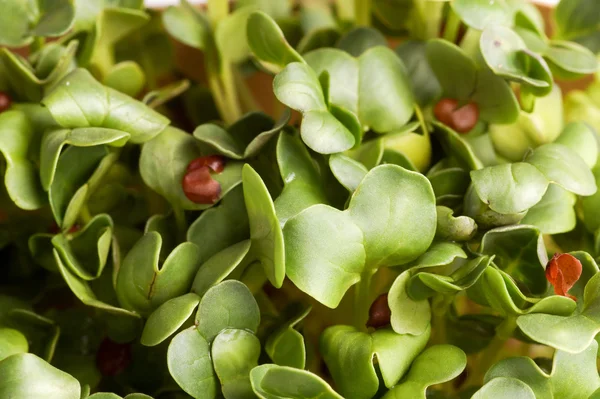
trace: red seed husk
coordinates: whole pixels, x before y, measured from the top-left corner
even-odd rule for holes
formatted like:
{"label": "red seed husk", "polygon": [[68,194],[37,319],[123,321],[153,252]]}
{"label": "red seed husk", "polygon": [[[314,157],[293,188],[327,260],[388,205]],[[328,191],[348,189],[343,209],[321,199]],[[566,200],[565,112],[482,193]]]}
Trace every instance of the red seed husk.
{"label": "red seed husk", "polygon": [[5,111],[9,109],[12,105],[12,101],[10,97],[6,92],[0,91],[0,113]]}
{"label": "red seed husk", "polygon": [[575,300],[576,298],[568,294],[568,292],[580,278],[582,271],[582,266],[580,260],[569,254],[562,254],[556,253],[549,262],[546,268],[546,279],[553,285],[555,294],[569,297]]}
{"label": "red seed husk", "polygon": [[221,185],[211,177],[209,166],[201,166],[186,173],[183,178],[182,185],[183,190],[187,198],[194,203],[205,204],[213,204],[219,200],[221,192]]}
{"label": "red seed husk", "polygon": [[474,128],[478,121],[479,117],[478,105],[472,102],[458,108],[458,101],[450,98],[446,98],[439,101],[434,108],[434,114],[437,119],[454,130],[460,133],[465,133]]}

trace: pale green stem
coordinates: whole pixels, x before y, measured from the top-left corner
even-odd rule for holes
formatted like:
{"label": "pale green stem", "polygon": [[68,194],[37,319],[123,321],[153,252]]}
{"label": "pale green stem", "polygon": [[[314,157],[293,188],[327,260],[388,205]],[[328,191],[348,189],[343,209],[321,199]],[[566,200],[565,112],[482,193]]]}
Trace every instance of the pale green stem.
{"label": "pale green stem", "polygon": [[216,105],[219,112],[224,121],[228,124],[233,123],[235,120],[230,114],[228,107],[224,98],[224,94],[217,74],[209,70],[208,75],[208,81],[211,92]]}
{"label": "pale green stem", "polygon": [[353,21],[355,18],[354,1],[350,0],[336,0],[336,4],[337,12],[339,18],[344,21]]}
{"label": "pale green stem", "polygon": [[226,106],[227,106],[230,113],[230,117],[233,119],[232,123],[236,121],[240,118],[242,114],[236,89],[233,75],[232,70],[232,65],[223,60],[221,76],[222,85],[224,89],[225,98],[224,98]]}
{"label": "pale green stem", "polygon": [[448,41],[454,43],[457,39],[461,21],[455,12],[450,7],[448,14],[444,31],[443,38]]}
{"label": "pale green stem", "polygon": [[431,341],[436,344],[441,344],[446,342],[446,334],[447,328],[446,326],[447,316],[454,299],[454,295],[449,295],[447,296],[439,294],[434,297],[432,301],[432,309],[433,321],[432,319],[433,335]]}
{"label": "pale green stem", "polygon": [[187,232],[187,228],[188,228],[184,210],[182,208],[173,206],[173,212],[176,224],[178,242],[183,242],[186,240]]}
{"label": "pale green stem", "polygon": [[423,113],[419,105],[415,103],[415,113],[418,121],[423,132],[423,135],[427,137],[429,136],[429,134]]}
{"label": "pale green stem", "polygon": [[361,26],[371,26],[371,11],[372,9],[371,4],[371,0],[355,0],[355,19],[356,25]]}
{"label": "pale green stem", "polygon": [[484,377],[489,368],[499,360],[502,351],[507,341],[513,334],[517,326],[515,316],[509,316],[496,328],[496,334],[490,343],[477,357],[474,366],[470,369],[470,373],[467,382],[465,383],[465,387],[471,385],[482,385]]}
{"label": "pale green stem", "polygon": [[207,7],[209,18],[214,28],[219,21],[223,19],[228,15],[229,11],[229,0],[208,0]]}
{"label": "pale green stem", "polygon": [[373,273],[369,271],[362,274],[361,279],[355,286],[354,297],[354,324],[357,329],[361,331],[367,331],[366,327],[366,323],[368,319],[368,313],[371,305],[370,300],[370,292]]}

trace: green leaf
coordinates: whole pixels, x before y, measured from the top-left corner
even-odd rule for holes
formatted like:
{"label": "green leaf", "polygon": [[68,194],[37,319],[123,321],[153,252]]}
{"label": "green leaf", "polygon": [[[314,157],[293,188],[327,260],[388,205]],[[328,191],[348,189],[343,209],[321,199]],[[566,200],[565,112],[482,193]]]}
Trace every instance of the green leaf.
{"label": "green leaf", "polygon": [[95,217],[79,231],[71,235],[66,233],[56,235],[51,239],[52,244],[60,256],[64,264],[78,277],[87,281],[98,278],[102,273],[107,262],[112,241],[113,223],[112,219],[106,214],[95,215]]}
{"label": "green leaf", "polygon": [[315,72],[304,63],[294,62],[287,65],[274,79],[273,88],[275,95],[282,103],[303,114],[301,129],[301,135],[304,142],[314,151],[325,154],[336,153],[352,148],[355,143],[355,137],[349,129],[328,110],[321,85]]}
{"label": "green leaf", "polygon": [[337,43],[337,47],[354,57],[358,57],[371,48],[378,46],[387,46],[387,42],[385,36],[378,30],[370,27],[358,26],[344,34]]}
{"label": "green leaf", "polygon": [[445,152],[449,154],[467,169],[474,170],[483,168],[483,164],[476,156],[471,145],[456,132],[450,128],[438,122],[434,122],[434,133],[439,137]]}
{"label": "green leaf", "polygon": [[433,71],[428,61],[426,51],[427,45],[425,41],[410,40],[406,40],[394,50],[402,60],[406,68],[411,81],[414,95],[417,102],[420,106],[427,106],[441,94],[441,88],[436,76]]}
{"label": "green leaf", "polygon": [[182,79],[182,80],[163,86],[158,89],[148,92],[143,98],[142,102],[146,104],[151,108],[155,109],[173,99],[184,93],[189,89],[190,85],[190,81],[186,79]]}
{"label": "green leaf", "polygon": [[255,112],[247,114],[228,128],[226,130],[219,126],[211,123],[198,126],[193,133],[195,138],[215,149],[218,153],[233,159],[244,159],[256,156],[272,137],[278,134],[287,123],[290,117],[289,111],[285,111],[279,121],[275,122],[269,117],[263,113]]}
{"label": "green leaf", "polygon": [[526,384],[518,379],[501,377],[502,378],[496,378],[485,385],[473,395],[472,399],[491,399],[501,397],[508,397],[516,399],[535,399],[536,396],[533,390]]}
{"label": "green leaf", "polygon": [[386,388],[394,386],[408,370],[412,361],[424,348],[429,338],[429,330],[418,336],[400,335],[390,330],[382,329],[370,334],[360,332],[353,327],[347,326],[334,326],[326,329],[320,339],[320,350],[337,386],[342,394],[348,398],[372,398],[377,391],[379,383],[372,358],[376,355]]}
{"label": "green leaf", "polygon": [[168,7],[162,14],[162,20],[166,30],[179,41],[189,46],[199,49],[205,49],[209,26],[208,28],[208,23],[199,12],[194,9],[187,1],[183,1],[179,7],[173,6]]}
{"label": "green leaf", "polygon": [[191,396],[195,398],[216,398],[218,394],[218,381],[213,369],[212,362],[210,355],[210,347],[207,341],[194,326],[181,332],[175,336],[169,345],[167,355],[167,363],[170,374],[180,387]]}
{"label": "green leaf", "polygon": [[[384,266],[393,266],[405,264],[415,259],[427,250],[434,237],[436,225],[435,199],[430,183],[424,176],[416,172],[412,172],[395,165],[382,165],[371,170],[361,182],[350,202],[348,210],[354,222],[363,231],[367,267],[371,269]],[[386,191],[381,193],[381,187],[387,187]]]}
{"label": "green leaf", "polygon": [[594,131],[586,122],[571,122],[565,126],[559,137],[553,143],[564,145],[578,154],[586,163],[592,169],[597,163],[599,148],[599,143]]}
{"label": "green leaf", "polygon": [[27,353],[29,349],[29,344],[25,335],[24,335],[19,331],[15,329],[11,328],[0,327],[0,362],[9,356],[21,353]]}
{"label": "green leaf", "polygon": [[366,259],[363,241],[364,237],[362,232],[347,212],[342,212],[326,205],[313,205],[287,221],[283,231],[285,243],[287,275],[297,287],[322,303],[331,308],[337,307],[348,288],[359,281]]}
{"label": "green leaf", "polygon": [[200,297],[193,293],[189,293],[169,300],[164,303],[151,314],[145,324],[140,341],[142,345],[149,346],[154,346],[159,344],[165,340],[181,327],[191,315],[198,305],[200,301]]}
{"label": "green leaf", "polygon": [[[541,201],[529,209],[525,217],[521,220],[521,224],[536,226],[543,234],[556,234],[569,232],[575,228],[577,219],[574,208],[577,199],[575,195],[555,184],[550,184]],[[582,202],[585,204],[585,197]]]}
{"label": "green leaf", "polygon": [[459,241],[468,241],[474,236],[477,230],[477,225],[473,219],[467,216],[460,216],[454,217],[451,209],[444,206],[436,206],[437,218],[436,238],[444,240]]}
{"label": "green leaf", "polygon": [[23,353],[11,356],[0,362],[0,373],[3,377],[0,383],[0,396],[7,398],[37,398],[60,399],[79,399],[81,390],[79,382],[75,378],[51,365],[33,354]]}
{"label": "green leaf", "polygon": [[312,158],[308,150],[297,134],[291,134],[287,132],[282,132],[279,137],[276,150],[277,162],[284,185],[283,191],[274,201],[275,210],[279,223],[283,226],[291,218],[310,206],[328,202],[325,191],[325,183],[316,163]]}
{"label": "green leaf", "polygon": [[194,243],[185,242],[177,246],[168,256],[160,268],[159,265],[159,257],[162,244],[162,238],[159,233],[152,231],[144,235],[125,256],[118,273],[116,283],[116,292],[120,303],[126,308],[145,314],[149,314],[159,306],[168,300],[182,295],[188,291],[198,267],[199,257],[199,249]]}
{"label": "green leaf", "polygon": [[243,187],[239,184],[229,192],[223,199],[219,205],[206,210],[190,225],[187,234],[187,240],[196,244],[200,250],[200,260],[203,263],[221,251],[250,237],[250,232],[247,212],[243,194]]}
{"label": "green leaf", "polygon": [[245,60],[250,54],[250,48],[247,41],[247,25],[249,17],[257,9],[254,7],[243,7],[236,10],[218,23],[214,33],[217,48],[221,56],[226,60],[230,62],[237,63]]}
{"label": "green leaf", "polygon": [[568,398],[589,397],[600,385],[600,377],[595,366],[598,344],[594,341],[581,353],[573,354],[561,351],[557,351],[554,356],[552,371],[549,375],[542,371],[530,358],[520,357],[505,359],[495,364],[485,375],[486,386],[497,379],[516,379],[522,381],[535,393],[535,397],[561,397]]}
{"label": "green leaf", "polygon": [[457,0],[452,3],[452,9],[460,18],[467,25],[478,30],[482,30],[488,26],[493,24],[502,25],[510,25],[512,22],[513,14],[509,6],[505,0],[500,0],[492,2],[485,0]]}
{"label": "green leaf", "polygon": [[600,274],[596,273],[588,282],[583,296],[584,304],[581,311],[571,316],[542,314],[531,314],[522,316],[517,319],[517,324],[524,334],[533,340],[569,353],[579,353],[589,346],[600,329],[600,315],[598,311],[598,304],[600,300],[599,290]]}
{"label": "green leaf", "polygon": [[425,333],[429,328],[431,317],[431,312],[430,305],[428,300],[414,300],[408,295],[407,286],[409,280],[411,276],[409,271],[405,271],[396,278],[388,294],[388,304],[391,311],[391,316],[390,320],[393,330],[399,334],[410,334],[418,336]]}
{"label": "green leaf", "polygon": [[28,351],[36,355],[49,362],[53,360],[59,338],[61,334],[59,325],[54,321],[29,310],[22,308],[16,303],[8,313],[1,326],[14,329],[24,335],[29,347]]}
{"label": "green leaf", "polygon": [[103,80],[103,84],[127,95],[135,98],[143,89],[146,83],[146,76],[140,65],[132,61],[123,61],[113,66]]}
{"label": "green leaf", "polygon": [[281,287],[285,278],[286,268],[284,241],[283,235],[270,194],[261,178],[247,163],[242,170],[243,180],[244,196],[250,227],[250,237],[252,241],[251,255],[261,263],[270,282],[277,288]]}
{"label": "green leaf", "polygon": [[[140,158],[140,172],[145,184],[166,198],[173,207],[188,210],[198,210],[210,208],[213,204],[197,204],[187,198],[182,187],[182,180],[186,172],[187,167],[190,162],[201,155],[197,140],[192,136],[179,129],[168,127],[161,133],[143,146]],[[228,162],[222,173],[211,173],[211,177],[219,183],[221,187],[220,198],[224,196],[241,182],[241,171],[243,164],[239,162]]]}
{"label": "green leaf", "polygon": [[229,328],[247,330],[255,333],[260,323],[260,314],[258,306],[249,289],[242,283],[236,280],[227,280],[210,288],[202,298],[196,316],[196,322],[198,330],[206,339],[210,344],[221,331]]}
{"label": "green leaf", "polygon": [[110,129],[129,134],[133,143],[142,143],[150,140],[164,130],[170,121],[142,103],[115,90],[104,86],[97,82],[87,70],[77,69],[61,80],[53,91],[41,101],[49,110],[53,117],[60,126],[72,129],[94,127]]}
{"label": "green leaf", "polygon": [[579,155],[569,148],[561,144],[546,144],[535,149],[532,154],[525,159],[525,162],[532,164],[542,172],[550,182],[555,183],[576,194],[585,196],[594,194],[597,189],[594,176],[585,162]]}
{"label": "green leaf", "polygon": [[480,251],[483,254],[496,255],[494,263],[501,269],[523,284],[535,295],[542,295],[546,290],[548,285],[545,274],[545,268],[548,261],[546,250],[541,232],[534,226],[509,226],[497,228],[489,231],[483,236]]}
{"label": "green leaf", "polygon": [[361,123],[380,133],[386,133],[400,130],[412,117],[414,110],[414,100],[409,79],[407,75],[405,66],[392,50],[385,47],[375,47],[362,54],[358,60],[360,78],[358,87],[359,101],[358,115]]}
{"label": "green leaf", "polygon": [[192,284],[192,291],[202,297],[210,287],[221,282],[237,267],[242,264],[251,247],[251,240],[244,240],[225,249],[214,255],[200,266]]}
{"label": "green leaf", "polygon": [[286,40],[283,33],[275,21],[268,15],[261,11],[256,11],[251,14],[247,22],[247,38],[249,47],[265,69],[273,73],[279,73],[287,64],[295,62],[305,62],[302,58]]}
{"label": "green leaf", "polygon": [[15,110],[10,110],[0,114],[0,150],[6,162],[4,181],[8,194],[14,203],[22,209],[33,210],[41,207],[45,204],[46,199],[39,181],[38,173],[33,162],[29,158],[29,152],[33,150],[33,146],[35,133],[25,113]]}
{"label": "green leaf", "polygon": [[75,296],[86,305],[105,311],[112,314],[129,317],[140,318],[137,313],[124,309],[113,306],[98,299],[98,298],[87,282],[74,274],[70,270],[63,262],[55,248],[53,252],[55,261],[63,278]]}
{"label": "green leaf", "polygon": [[362,180],[368,172],[367,168],[362,164],[349,157],[342,154],[334,154],[329,159],[329,166],[333,174],[340,183],[352,193],[357,189]]}
{"label": "green leaf", "polygon": [[553,82],[551,72],[549,67],[541,56],[528,50],[525,43],[518,34],[509,28],[498,25],[491,25],[486,28],[481,35],[480,46],[482,54],[489,68],[497,75],[520,83],[526,85],[531,92],[538,96],[542,96],[546,95],[551,91]]}
{"label": "green leaf", "polygon": [[389,391],[383,398],[387,399],[404,398],[426,398],[426,392],[429,386],[442,383],[453,379],[460,375],[465,368],[467,363],[467,358],[463,351],[456,347],[451,345],[436,345],[426,349],[413,361],[409,371],[404,380]]}
{"label": "green leaf", "polygon": [[75,13],[74,1],[70,0],[38,0],[26,3],[16,1],[8,1],[3,3],[3,13],[0,19],[0,23],[4,28],[2,34],[0,34],[0,45],[12,47],[21,47],[28,44],[32,41],[34,36],[38,36],[57,37],[67,32],[73,24]]}
{"label": "green leaf", "polygon": [[553,72],[557,77],[568,79],[575,79],[587,74],[592,74],[598,70],[598,62],[594,54],[584,46],[573,42],[555,40],[550,42],[550,45],[545,52],[544,56]]}
{"label": "green leaf", "polygon": [[535,167],[527,163],[518,162],[520,163],[498,165],[484,168],[470,172],[475,190],[482,201],[488,205],[492,210],[500,213],[507,214],[519,213],[525,211],[535,205],[541,200],[547,189],[548,185],[548,181],[545,176]]}
{"label": "green leaf", "polygon": [[253,390],[261,399],[303,399],[307,398],[332,399],[342,399],[342,396],[338,394],[323,380],[319,376],[304,370],[270,364],[264,364],[253,369],[250,374],[251,382]]}
{"label": "green leaf", "polygon": [[258,361],[261,350],[260,342],[255,335],[244,330],[234,329],[225,329],[216,336],[211,346],[211,353],[215,371],[222,385],[222,392],[225,398],[252,398],[254,397],[250,379],[250,373],[252,369],[258,366]]}
{"label": "green leaf", "polygon": [[506,124],[510,124],[514,122],[518,119],[520,110],[519,103],[513,91],[508,83],[503,79],[497,76],[491,71],[487,69],[478,70],[477,77],[477,85],[474,93],[472,99],[478,106],[480,119],[491,123]]}
{"label": "green leaf", "polygon": [[[40,160],[40,176],[43,188],[48,191],[51,188],[57,169],[62,148],[66,145],[71,145],[77,147],[91,147],[105,144],[117,147],[123,147],[130,137],[128,133],[121,131],[112,129],[91,127],[93,128],[78,128],[71,130],[67,129],[51,130],[45,132],[42,138]],[[89,150],[90,153],[97,152],[102,149]],[[72,171],[73,174],[78,174],[78,171]],[[73,151],[74,157],[78,151]],[[62,192],[57,194],[62,197]],[[71,198],[66,198],[67,201]]]}
{"label": "green leaf", "polygon": [[467,100],[476,89],[477,79],[477,68],[475,63],[456,45],[440,39],[434,39],[427,42],[426,53],[429,64],[440,84],[445,95],[456,100],[461,101]]}

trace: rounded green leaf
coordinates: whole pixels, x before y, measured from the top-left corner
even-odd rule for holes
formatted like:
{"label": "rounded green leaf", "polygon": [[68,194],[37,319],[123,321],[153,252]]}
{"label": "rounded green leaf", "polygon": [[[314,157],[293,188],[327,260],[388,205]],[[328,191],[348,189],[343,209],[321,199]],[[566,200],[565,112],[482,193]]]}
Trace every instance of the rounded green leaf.
{"label": "rounded green leaf", "polygon": [[[556,234],[569,232],[575,228],[577,220],[574,208],[577,198],[574,194],[555,184],[550,184],[546,192],[540,201],[528,210],[524,218],[521,220],[521,224],[536,226],[543,234]],[[585,197],[582,201],[584,212],[585,214]],[[583,219],[587,224],[587,217]]]}
{"label": "rounded green leaf", "polygon": [[307,371],[290,367],[279,366],[271,364],[266,364],[254,368],[250,374],[251,381],[253,390],[260,399],[303,399],[308,398],[331,399],[343,399],[327,383],[318,376]]}
{"label": "rounded green leaf", "polygon": [[373,130],[379,133],[386,133],[400,130],[412,117],[414,110],[414,99],[412,93],[411,84],[407,75],[406,69],[401,59],[389,48],[380,46],[371,49],[362,54],[358,59],[359,77],[358,93],[359,99],[358,116],[362,125],[368,126]]}
{"label": "rounded green leaf", "polygon": [[581,77],[582,75],[594,73],[598,70],[598,62],[594,54],[584,46],[574,42],[553,40],[545,52],[544,56],[548,62],[554,74],[560,77],[569,79]]}
{"label": "rounded green leaf", "polygon": [[123,260],[116,279],[116,292],[120,303],[125,308],[145,314],[149,313],[168,300],[184,294],[189,291],[194,276],[197,270],[199,261],[199,249],[194,243],[186,242],[179,245],[173,250],[159,267],[159,260],[162,238],[158,232],[150,231],[141,238],[127,254]]}
{"label": "rounded green leaf", "polygon": [[407,40],[397,47],[395,51],[402,60],[407,70],[412,83],[414,95],[420,106],[427,106],[441,94],[441,87],[428,61],[426,51],[427,44],[423,41],[411,40]]}
{"label": "rounded green leaf", "polygon": [[203,20],[202,16],[186,2],[182,2],[180,7],[172,6],[168,7],[162,14],[162,20],[166,30],[174,37],[178,40],[187,45],[199,49],[204,49],[208,27],[208,22]]}
{"label": "rounded green leaf", "polygon": [[24,335],[19,331],[15,329],[11,328],[0,328],[0,361],[1,361],[10,356],[15,354],[28,352],[29,348],[29,344],[25,335]]}
{"label": "rounded green leaf", "polygon": [[127,95],[135,98],[143,89],[146,83],[146,77],[144,72],[138,64],[132,61],[124,61],[115,65],[104,78],[103,84]]}
{"label": "rounded green leaf", "polygon": [[216,398],[218,394],[218,383],[217,378],[213,370],[209,344],[206,340],[194,326],[181,332],[175,336],[169,345],[167,355],[167,363],[170,374],[180,387],[191,396],[195,398],[205,398],[209,399]]}
{"label": "rounded green leaf", "polygon": [[244,329],[249,331],[256,332],[260,321],[260,313],[256,301],[247,287],[242,283],[236,280],[227,280],[209,289],[202,298],[196,316],[196,322],[199,333],[210,343],[223,330],[228,328],[239,329]]}
{"label": "rounded green leaf", "polygon": [[63,127],[72,129],[76,128],[99,127],[116,130],[130,134],[132,143],[142,143],[150,140],[161,132],[169,123],[168,119],[140,102],[126,95],[115,90],[104,86],[94,79],[86,69],[76,69],[61,80],[53,91],[44,98],[42,102],[49,110],[56,122]]}
{"label": "rounded green leaf", "polygon": [[[402,265],[415,259],[427,250],[435,236],[436,220],[435,197],[430,183],[424,176],[416,172],[412,172],[395,165],[382,165],[373,169],[366,175],[353,195],[348,209],[352,219],[363,232],[367,266],[369,268]],[[381,192],[381,187],[388,187],[385,191]]]}
{"label": "rounded green leaf", "polygon": [[461,241],[466,241],[472,238],[475,234],[477,230],[477,225],[473,219],[467,216],[462,216],[454,217],[452,209],[442,206],[436,206],[437,216],[437,220],[436,237],[444,240]]}
{"label": "rounded green leaf", "polygon": [[342,212],[326,205],[313,205],[287,221],[283,231],[285,242],[287,276],[298,288],[325,305],[331,308],[337,307],[348,288],[358,282],[363,271],[366,257],[363,241],[364,237],[362,232],[347,212]]}
{"label": "rounded green leaf", "polygon": [[586,163],[592,169],[597,163],[599,148],[599,142],[593,129],[586,122],[573,122],[566,125],[558,138],[553,143],[561,144],[569,148],[578,154]]}
{"label": "rounded green leaf", "polygon": [[247,163],[243,168],[242,174],[245,204],[247,209],[250,228],[250,235],[252,242],[251,253],[262,265],[268,278],[275,287],[281,287],[285,276],[285,254],[283,234],[279,223],[271,197],[264,183],[258,173]]}
{"label": "rounded green leaf", "polygon": [[405,271],[395,280],[388,294],[388,304],[391,311],[391,316],[390,320],[393,330],[399,334],[422,335],[429,327],[431,319],[431,308],[428,300],[420,300],[416,301],[410,298],[407,291],[407,285],[411,276],[409,271]]}
{"label": "rounded green leaf", "polygon": [[525,159],[525,162],[530,163],[541,171],[549,181],[558,184],[564,188],[576,194],[585,196],[594,194],[597,189],[594,176],[585,162],[579,155],[569,148],[561,144],[546,144],[534,150],[532,154]]}
{"label": "rounded green leaf", "polygon": [[79,399],[81,390],[79,382],[75,378],[51,365],[33,354],[25,353],[10,356],[0,362],[0,375],[3,377],[0,380],[0,397],[9,398],[30,398],[65,399]]}
{"label": "rounded green leaf", "polygon": [[378,30],[370,27],[358,26],[344,34],[337,43],[337,47],[354,57],[358,57],[371,48],[378,46],[387,46],[387,42],[385,36]]}
{"label": "rounded green leaf", "polygon": [[225,329],[216,336],[211,346],[211,354],[215,371],[221,383],[223,396],[227,399],[244,398],[252,398],[254,397],[250,379],[250,373],[252,369],[258,366],[258,361],[261,351],[260,340],[253,334],[244,330],[234,329]]}
{"label": "rounded green leaf", "polygon": [[352,193],[357,189],[362,180],[368,172],[365,166],[361,163],[349,157],[342,154],[334,154],[329,159],[329,166],[333,174],[340,183]]}
{"label": "rounded green leaf", "polygon": [[236,10],[218,23],[214,33],[215,42],[220,55],[226,60],[230,62],[237,63],[244,61],[250,54],[250,48],[247,41],[247,24],[249,17],[256,7],[243,7]]}
{"label": "rounded green leaf", "polygon": [[472,399],[495,399],[499,397],[505,397],[515,399],[535,399],[536,396],[532,389],[526,384],[518,379],[512,378],[500,377],[492,380],[486,384],[473,395]]}
{"label": "rounded green leaf", "polygon": [[467,100],[476,89],[477,77],[477,68],[474,62],[457,46],[447,41],[439,39],[434,39],[427,42],[426,52],[428,61],[430,66],[438,80],[445,96],[458,100]]}
{"label": "rounded green leaf", "polygon": [[192,292],[179,297],[171,299],[165,302],[150,315],[144,327],[140,341],[142,345],[149,346],[153,346],[158,345],[180,328],[191,315],[200,302],[200,297]]}
{"label": "rounded green leaf", "polygon": [[537,168],[527,163],[519,162],[520,163],[498,165],[476,170],[470,172],[474,187],[480,199],[485,203],[494,211],[504,214],[510,214],[523,212],[530,208],[541,200],[547,189],[548,185],[548,180]]}
{"label": "rounded green leaf", "polygon": [[303,334],[290,327],[286,327],[269,336],[265,346],[265,350],[274,363],[283,366],[294,367],[300,369],[304,369],[306,360],[306,349]]}
{"label": "rounded green leaf", "polygon": [[305,62],[302,58],[289,44],[286,40],[283,33],[275,21],[268,15],[261,11],[255,11],[249,17],[247,23],[247,38],[248,44],[253,53],[267,70],[276,73],[282,70],[288,64],[294,62]]}

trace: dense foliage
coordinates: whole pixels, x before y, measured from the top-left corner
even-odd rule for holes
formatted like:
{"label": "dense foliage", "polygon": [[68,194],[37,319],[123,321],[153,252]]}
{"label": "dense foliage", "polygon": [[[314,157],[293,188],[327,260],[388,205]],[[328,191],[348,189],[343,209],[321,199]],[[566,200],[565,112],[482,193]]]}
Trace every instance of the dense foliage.
{"label": "dense foliage", "polygon": [[[285,0],[239,0],[230,8],[225,0],[209,0],[205,11],[185,2],[161,11],[143,10],[142,0],[3,0],[0,4],[0,170],[4,183],[0,191],[0,398],[29,399],[305,398],[392,399],[417,398],[600,398],[600,379],[597,366],[600,311],[600,75],[596,53],[600,51],[600,3],[595,0],[563,0],[553,13],[551,30],[535,5],[518,0],[313,0],[294,7]],[[562,90],[557,83],[586,79],[586,90]]]}

